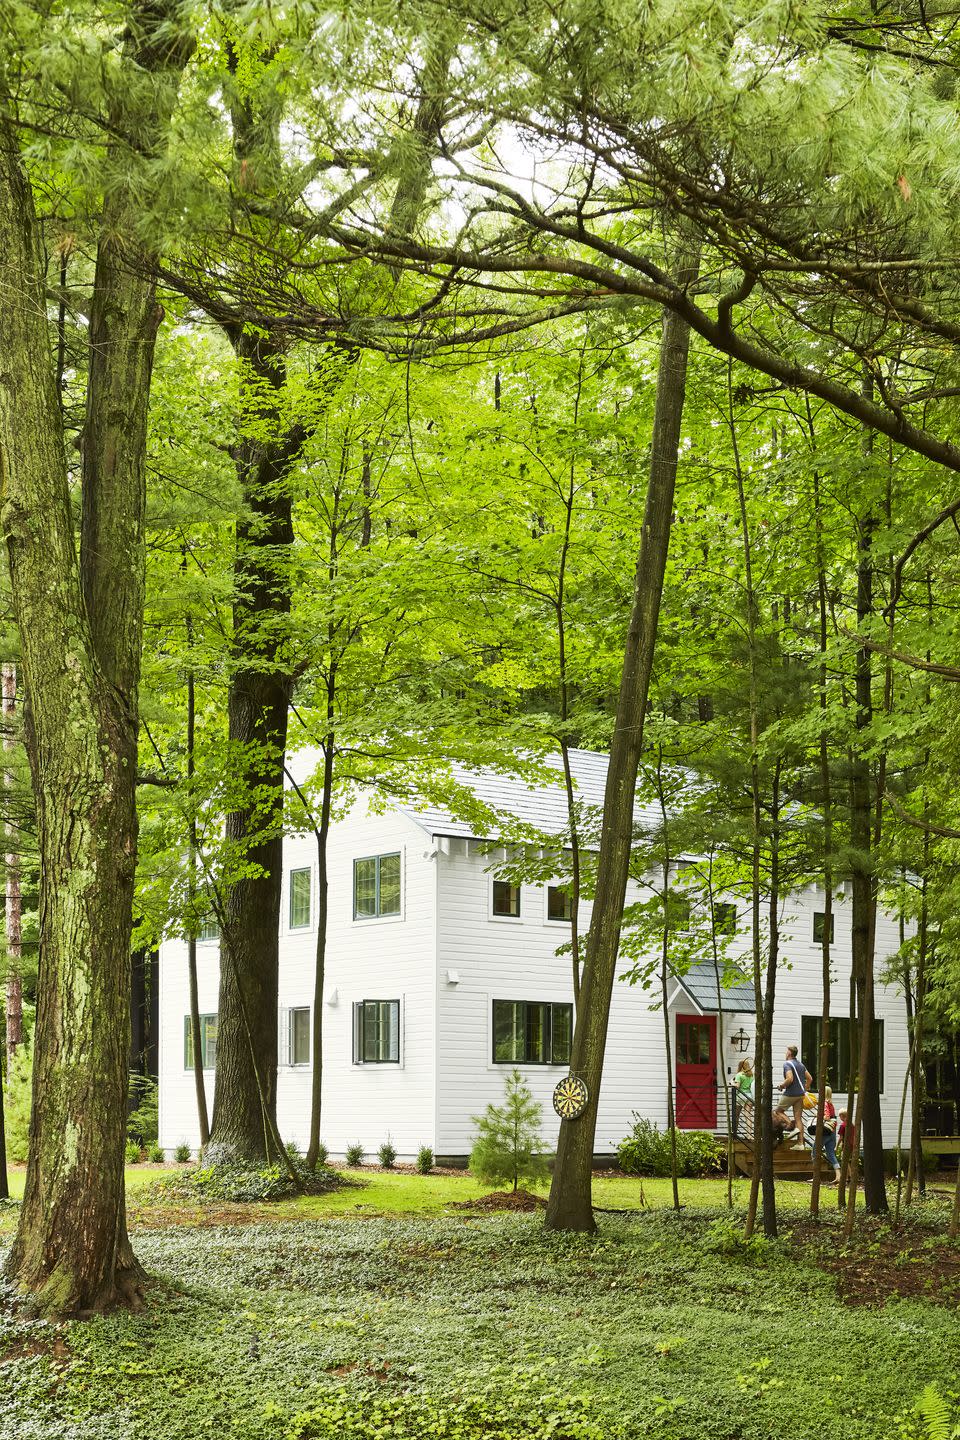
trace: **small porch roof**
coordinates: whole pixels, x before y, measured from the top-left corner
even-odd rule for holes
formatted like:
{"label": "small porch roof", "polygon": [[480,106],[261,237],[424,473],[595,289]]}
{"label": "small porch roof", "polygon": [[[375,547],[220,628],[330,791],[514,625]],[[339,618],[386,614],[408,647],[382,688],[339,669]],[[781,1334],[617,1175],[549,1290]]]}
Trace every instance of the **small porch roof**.
{"label": "small porch roof", "polygon": [[[743,971],[743,980],[723,985],[724,972],[721,966],[721,984],[718,996],[716,974],[711,960],[697,960],[682,974],[674,974],[677,984],[701,1014],[722,1012],[726,1014],[733,1013],[756,1013],[754,986]],[[727,973],[729,979],[730,971],[728,966]]]}

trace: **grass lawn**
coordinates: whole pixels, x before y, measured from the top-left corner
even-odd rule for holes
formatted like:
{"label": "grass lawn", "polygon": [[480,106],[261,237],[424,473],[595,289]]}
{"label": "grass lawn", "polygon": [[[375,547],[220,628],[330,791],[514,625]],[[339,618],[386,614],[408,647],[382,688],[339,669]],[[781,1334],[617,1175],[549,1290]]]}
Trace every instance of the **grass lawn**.
{"label": "grass lawn", "polygon": [[[148,1310],[56,1328],[0,1312],[0,1437],[30,1440],[198,1440],[205,1436],[257,1440],[706,1440],[879,1440],[917,1440],[926,1433],[907,1413],[928,1383],[948,1395],[960,1373],[960,1252],[927,1226],[945,1218],[946,1200],[932,1201],[899,1237],[878,1226],[848,1261],[831,1212],[823,1236],[744,1246],[723,1210],[724,1182],[684,1182],[682,1215],[669,1212],[667,1182],[643,1181],[647,1209],[635,1215],[603,1214],[598,1237],[548,1235],[536,1215],[502,1215],[445,1209],[450,1203],[483,1193],[468,1176],[427,1177],[363,1172],[367,1187],[268,1207],[179,1207],[168,1216],[146,1196],[130,1193],[135,1249],[154,1277]],[[597,1204],[623,1210],[640,1204],[640,1181],[602,1178],[596,1185]],[[808,1189],[784,1183],[785,1228],[801,1220]],[[158,1174],[154,1167],[128,1170],[131,1193]],[[895,1280],[882,1295],[873,1282],[879,1267]],[[944,1293],[943,1276],[956,1273],[956,1287]],[[908,1298],[890,1297],[901,1281]]]}

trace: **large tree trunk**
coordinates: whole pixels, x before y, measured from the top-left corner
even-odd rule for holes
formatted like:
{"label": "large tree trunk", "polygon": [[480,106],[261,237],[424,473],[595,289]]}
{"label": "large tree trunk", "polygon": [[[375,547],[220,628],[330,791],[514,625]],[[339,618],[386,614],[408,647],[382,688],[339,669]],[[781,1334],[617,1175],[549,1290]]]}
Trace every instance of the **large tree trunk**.
{"label": "large tree trunk", "polygon": [[285,372],[282,358],[264,338],[243,334],[235,341],[249,408],[271,438],[245,437],[238,446],[237,465],[243,488],[244,514],[237,526],[233,611],[234,667],[228,694],[229,740],[245,791],[245,801],[226,816],[226,838],[252,872],[228,888],[222,929],[216,1082],[209,1153],[216,1161],[272,1159],[276,1143],[277,1004],[279,960],[279,921],[282,885],[282,826],[286,740],[292,680],[285,646],[291,602],[290,557],[293,538],[289,469],[305,438],[301,432],[280,435],[280,411]]}
{"label": "large tree trunk", "polygon": [[[7,838],[5,903],[7,970],[5,1004],[6,1050],[8,1068],[12,1063],[16,1050],[23,1041],[22,982],[21,970],[22,956],[22,905],[20,879],[20,856],[16,825],[8,818],[5,827]],[[2,710],[4,725],[3,746],[6,753],[13,751],[15,742],[13,734],[16,712],[17,672],[14,664],[4,663],[2,667]],[[4,782],[9,793],[14,783],[13,772],[7,767],[4,772]]]}
{"label": "large tree trunk", "polygon": [[[136,186],[113,188],[105,198],[90,320],[90,359],[83,455],[82,552],[77,556],[59,405],[46,320],[44,248],[15,133],[7,121],[0,133],[0,470],[14,609],[21,637],[27,708],[26,741],[36,799],[41,870],[39,979],[30,1146],[25,1193],[6,1275],[40,1313],[64,1315],[102,1309],[120,1298],[135,1301],[142,1276],[126,1236],[123,1178],[130,1016],[130,940],[137,837],[135,795],[144,578],[144,469],[147,405],[158,314],[153,281],[126,269],[124,249],[139,217]],[[134,130],[143,149],[152,149],[166,128],[188,47],[165,12],[132,15],[116,131]]]}
{"label": "large tree trunk", "polygon": [[[594,903],[572,1047],[571,1070],[585,1081],[590,1099],[580,1119],[562,1121],[546,1219],[548,1228],[581,1231],[595,1230],[591,1190],[592,1163],[606,1039],[632,846],[634,799],[663,582],[670,537],[689,344],[688,326],[672,312],[664,317],[645,512],[605,791]],[[682,260],[677,277],[683,285],[694,282],[699,254],[692,250]]]}

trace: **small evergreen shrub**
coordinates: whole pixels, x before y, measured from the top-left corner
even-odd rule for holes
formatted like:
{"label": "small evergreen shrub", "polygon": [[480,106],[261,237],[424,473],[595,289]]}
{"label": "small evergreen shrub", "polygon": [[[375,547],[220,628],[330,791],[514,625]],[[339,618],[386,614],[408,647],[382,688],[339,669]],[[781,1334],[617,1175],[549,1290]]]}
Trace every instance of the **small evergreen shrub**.
{"label": "small evergreen shrub", "polygon": [[147,1151],[148,1160],[152,1163],[156,1163],[160,1164],[165,1163],[166,1157],[164,1149],[157,1142],[148,1146]]}
{"label": "small evergreen shrub", "polygon": [[490,1103],[482,1117],[472,1117],[477,1130],[469,1161],[470,1171],[484,1184],[510,1183],[515,1192],[521,1180],[531,1184],[545,1183],[548,1175],[546,1160],[540,1151],[542,1107],[534,1098],[519,1070],[514,1070],[505,1079],[504,1103],[499,1106]]}
{"label": "small evergreen shrub", "polygon": [[434,1153],[431,1147],[427,1146],[421,1146],[418,1151],[416,1159],[416,1168],[419,1174],[424,1175],[431,1173],[434,1166]]}
{"label": "small evergreen shrub", "polygon": [[296,1164],[301,1158],[301,1153],[296,1141],[289,1140],[284,1147],[289,1158]]}
{"label": "small evergreen shrub", "polygon": [[137,1142],[141,1148],[148,1148],[158,1140],[158,1086],[156,1082],[135,1072],[131,1072],[129,1079],[130,1098],[134,1105],[128,1116],[127,1125],[127,1137]]}
{"label": "small evergreen shrub", "polygon": [[[621,1169],[630,1174],[649,1176],[668,1176],[671,1172],[671,1141],[669,1131],[662,1131],[651,1121],[634,1113],[634,1121],[631,1133],[618,1147],[618,1158]],[[676,1129],[677,1172],[682,1177],[695,1178],[716,1174],[722,1169],[725,1153],[723,1147],[712,1134],[702,1131],[689,1131]]]}
{"label": "small evergreen shrub", "polygon": [[353,1167],[359,1166],[363,1163],[364,1157],[364,1147],[358,1142],[346,1146],[345,1159],[347,1165]]}
{"label": "small evergreen shrub", "polygon": [[327,1165],[329,1157],[328,1147],[322,1141],[318,1143],[317,1150],[316,1167],[322,1168]]}
{"label": "small evergreen shrub", "polygon": [[175,1161],[179,1164],[183,1164],[189,1162],[192,1157],[191,1147],[184,1140],[175,1147],[174,1154]]}
{"label": "small evergreen shrub", "polygon": [[381,1168],[388,1170],[393,1170],[397,1156],[397,1152],[389,1137],[379,1148],[378,1153],[378,1158]]}
{"label": "small evergreen shrub", "polygon": [[125,1148],[125,1160],[126,1164],[135,1164],[140,1161],[141,1153],[141,1147],[135,1140],[127,1140]]}

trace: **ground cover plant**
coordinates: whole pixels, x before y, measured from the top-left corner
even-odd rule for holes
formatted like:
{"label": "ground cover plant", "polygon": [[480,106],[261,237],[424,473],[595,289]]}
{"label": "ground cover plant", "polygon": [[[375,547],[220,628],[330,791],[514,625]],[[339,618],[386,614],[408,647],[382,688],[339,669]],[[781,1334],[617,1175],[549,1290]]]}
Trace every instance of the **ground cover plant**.
{"label": "ground cover plant", "polygon": [[[647,1209],[603,1217],[597,1237],[551,1235],[534,1216],[442,1211],[452,1198],[484,1193],[472,1176],[370,1175],[370,1187],[263,1205],[203,1206],[163,1214],[147,1171],[131,1172],[130,1223],[153,1280],[153,1299],[146,1311],[57,1326],[0,1311],[0,1433],[25,1440],[188,1439],[204,1434],[243,1435],[246,1440],[378,1440],[440,1435],[450,1440],[701,1440],[763,1440],[782,1435],[785,1415],[797,1440],[833,1434],[848,1440],[924,1440],[933,1394],[950,1417],[960,1353],[956,1282],[960,1251],[941,1236],[946,1196],[935,1195],[898,1234],[877,1223],[861,1246],[846,1251],[834,1213],[815,1231],[804,1214],[805,1186],[780,1186],[785,1238],[743,1240],[741,1212],[722,1209],[723,1181],[684,1181],[682,1214],[672,1215],[668,1181],[642,1181]],[[597,1179],[598,1203],[627,1210],[640,1205],[641,1181],[611,1177]],[[782,1320],[785,1304],[803,1316],[785,1364]],[[845,1287],[844,1266],[863,1266],[872,1257],[869,1286]],[[816,1405],[810,1404],[810,1376],[818,1375]],[[431,1202],[434,1214],[402,1210]]]}

